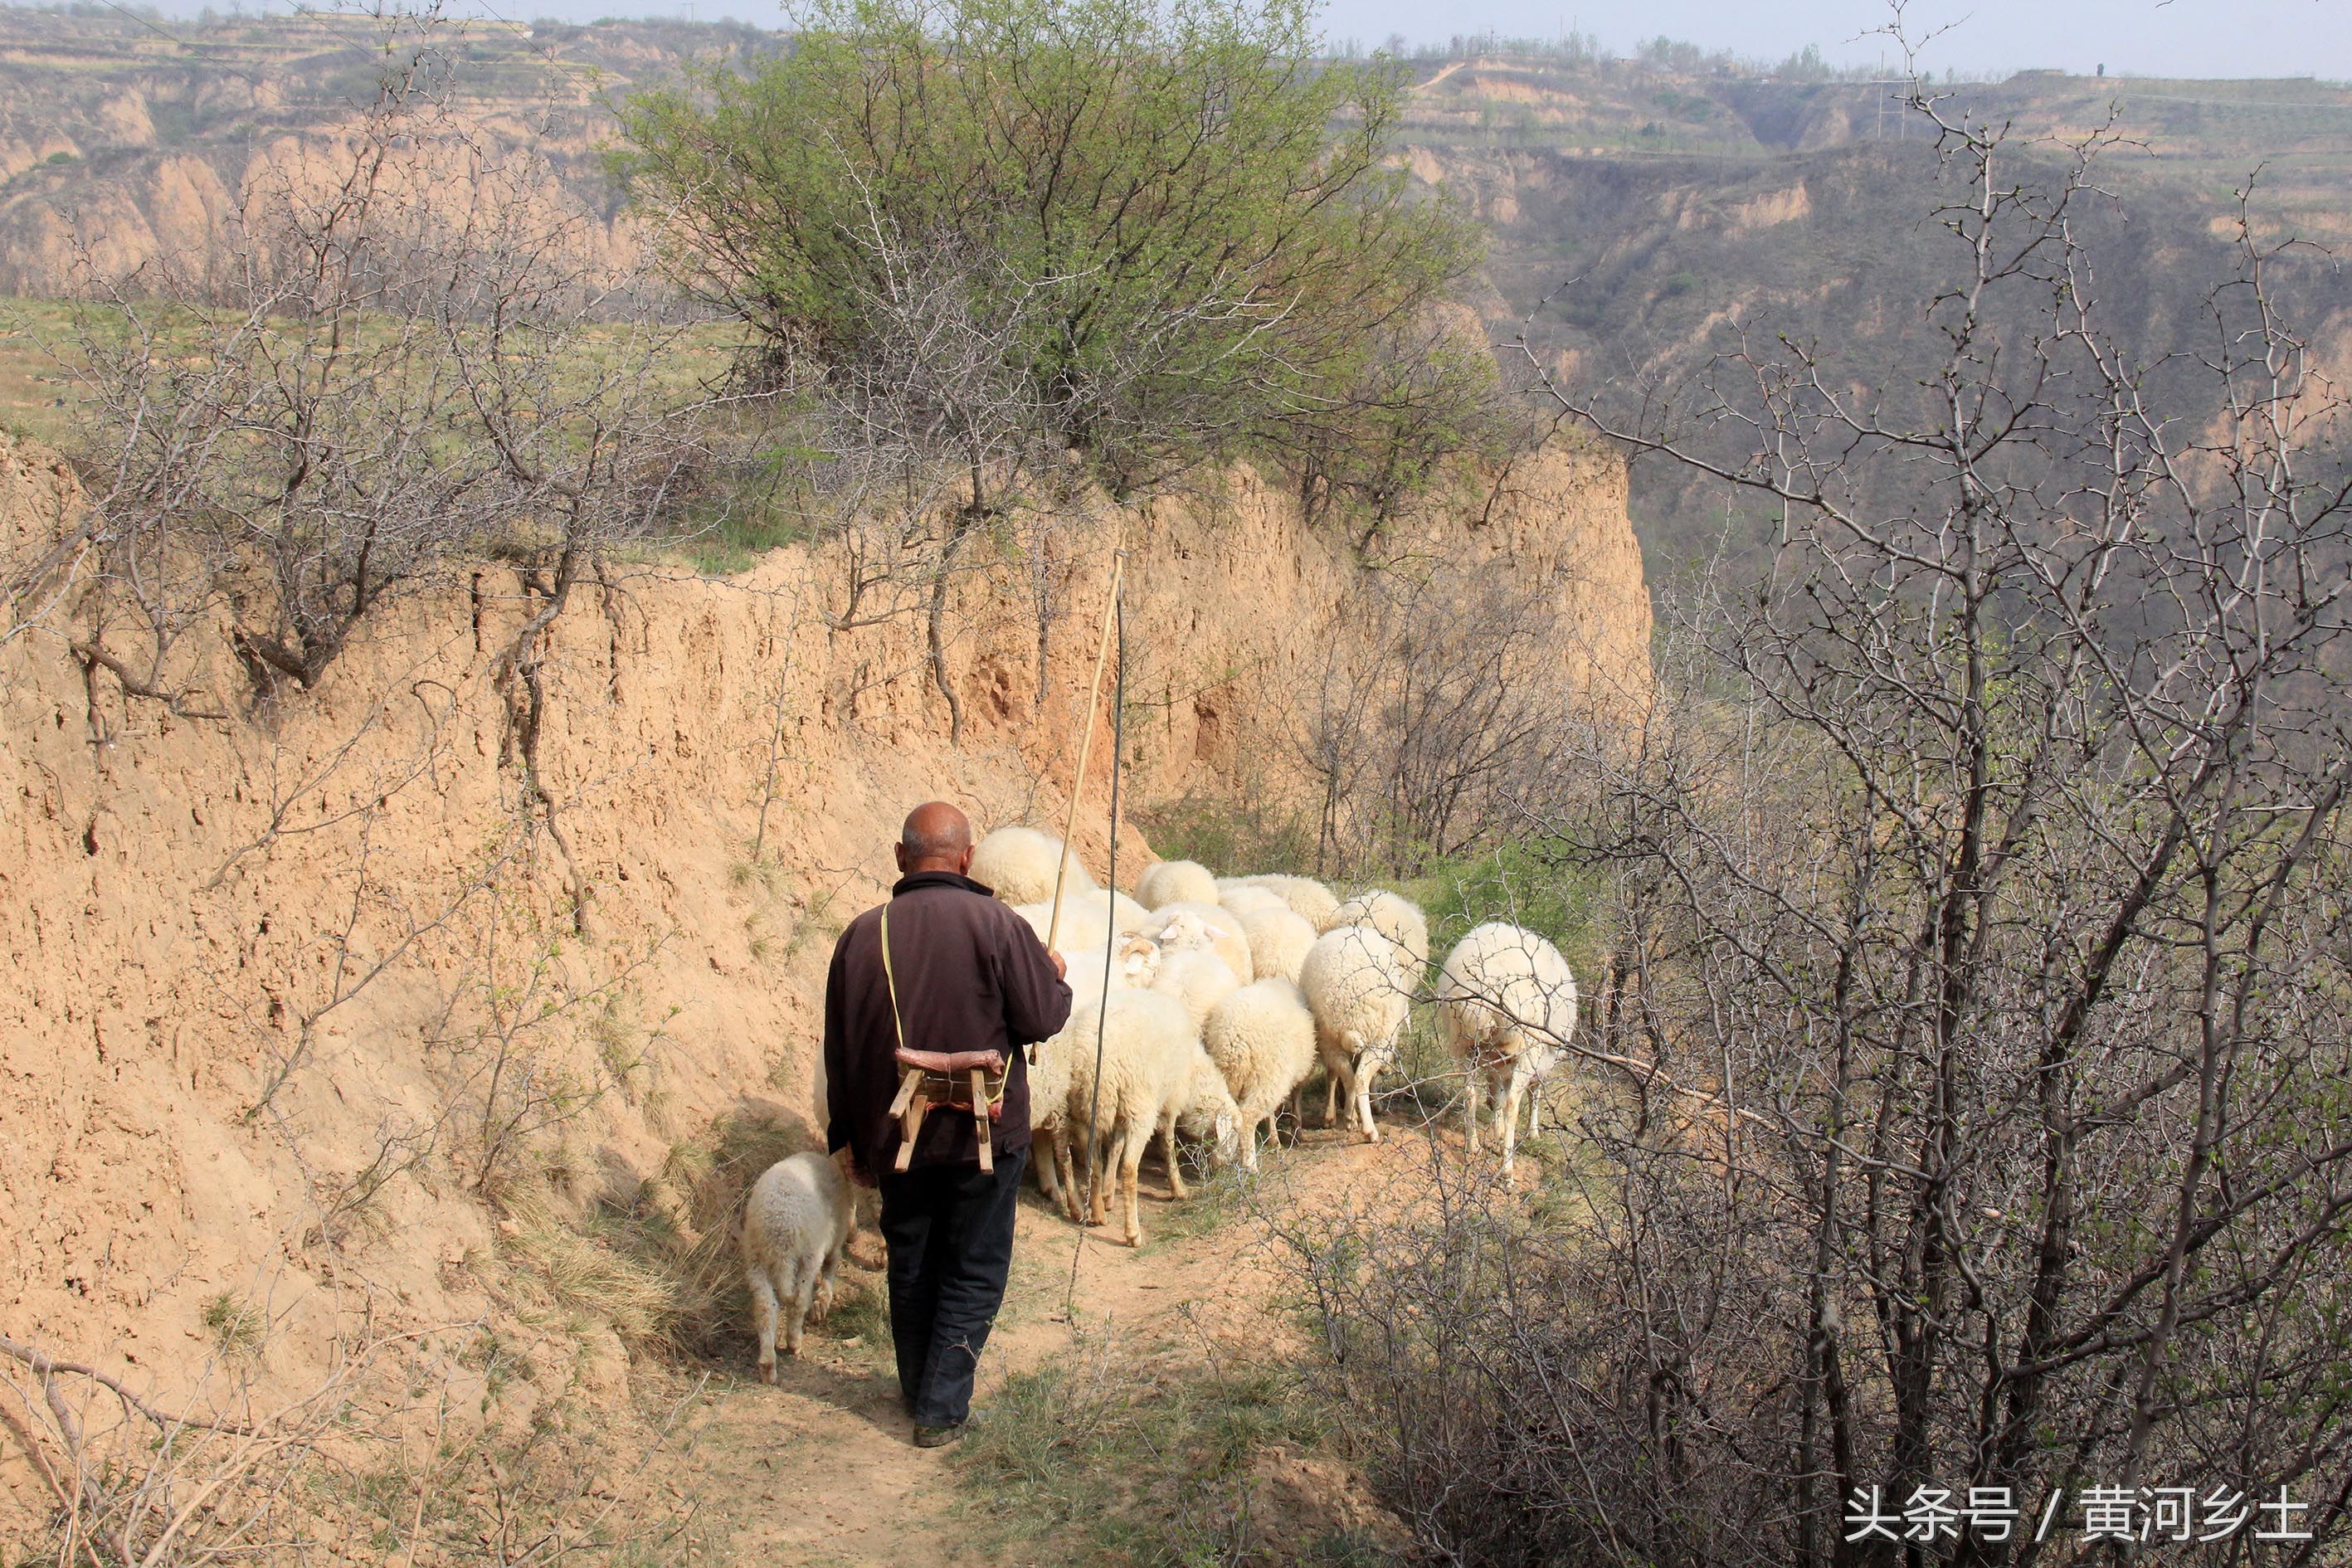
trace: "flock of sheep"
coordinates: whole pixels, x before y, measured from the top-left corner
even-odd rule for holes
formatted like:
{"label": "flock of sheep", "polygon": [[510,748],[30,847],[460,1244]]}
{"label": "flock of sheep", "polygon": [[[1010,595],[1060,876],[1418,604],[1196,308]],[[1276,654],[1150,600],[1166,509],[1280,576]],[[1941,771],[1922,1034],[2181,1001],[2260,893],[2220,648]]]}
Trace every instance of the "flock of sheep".
{"label": "flock of sheep", "polygon": [[[1175,1140],[1200,1140],[1209,1158],[1258,1168],[1260,1125],[1273,1147],[1284,1101],[1300,1127],[1305,1083],[1318,1063],[1328,1074],[1324,1124],[1338,1126],[1342,1097],[1348,1123],[1368,1142],[1380,1138],[1370,1102],[1373,1079],[1396,1063],[1399,1038],[1430,963],[1426,918],[1411,901],[1386,890],[1341,899],[1315,879],[1282,875],[1219,878],[1193,861],[1160,861],[1143,871],[1133,896],[1102,889],[1058,838],[1014,826],[990,833],[976,848],[971,871],[1048,939],[1057,873],[1065,878],[1060,924],[1050,940],[1065,959],[1075,1004],[1064,1029],[1038,1046],[1029,1072],[1034,1167],[1045,1195],[1080,1221],[1076,1152],[1087,1158],[1093,1225],[1108,1224],[1115,1191],[1125,1243],[1140,1246],[1138,1172],[1150,1141],[1161,1139],[1171,1197],[1187,1196]],[[1494,1091],[1505,1178],[1513,1169],[1519,1104],[1528,1102],[1530,1136],[1540,1114],[1538,1091],[1575,1024],[1578,994],[1569,966],[1550,942],[1517,925],[1493,921],[1470,930],[1446,957],[1433,994],[1444,1037],[1467,1080],[1465,1131],[1475,1152],[1486,1091]],[[760,1180],[747,1205],[743,1236],[764,1376],[772,1377],[779,1310],[784,1311],[788,1353],[798,1353],[802,1322],[819,1287],[827,1298],[847,1228],[849,1194],[829,1161],[814,1153],[781,1163]]]}

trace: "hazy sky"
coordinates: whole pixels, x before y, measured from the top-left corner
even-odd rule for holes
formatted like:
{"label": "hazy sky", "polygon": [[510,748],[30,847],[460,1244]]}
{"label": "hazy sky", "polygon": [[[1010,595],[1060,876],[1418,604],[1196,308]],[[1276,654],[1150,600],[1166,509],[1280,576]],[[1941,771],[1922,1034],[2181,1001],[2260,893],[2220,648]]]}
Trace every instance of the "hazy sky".
{"label": "hazy sky", "polygon": [[[2002,71],[2043,67],[2088,73],[2104,62],[2111,72],[2176,76],[2307,76],[2352,80],[2352,0],[1907,0],[1909,26],[1919,34],[1950,24],[1922,57],[1927,68]],[[1888,20],[1887,0],[1325,0],[1325,33],[1374,47],[1393,32],[1416,44],[1491,30],[1508,36],[1552,36],[1576,26],[1621,55],[1659,34],[1775,60],[1811,43],[1839,63],[1869,64],[1893,52],[1885,39],[1860,36]],[[516,20],[540,16],[580,22],[608,15],[731,17],[765,26],[783,24],[779,0],[452,0],[453,11],[478,10]],[[167,13],[191,13],[207,0],[162,0]],[[238,0],[246,10],[284,10],[286,0]],[[209,0],[225,11],[233,0]]]}
{"label": "hazy sky", "polygon": [[[2305,76],[2352,79],[2352,0],[1908,0],[1907,25],[1919,35],[1948,23],[1953,29],[1927,47],[1926,64],[1997,68],[2049,67],[2088,72],[2104,61],[2111,71],[2181,76]],[[1884,39],[1858,36],[1888,21],[1885,0],[1648,0],[1633,5],[1552,0],[1329,0],[1325,21],[1333,37],[1357,36],[1370,47],[1393,31],[1416,40],[1490,28],[1507,34],[1546,34],[1578,26],[1622,54],[1643,38],[1662,34],[1758,57],[1778,58],[1810,41],[1841,62],[1868,63],[1891,47]]]}

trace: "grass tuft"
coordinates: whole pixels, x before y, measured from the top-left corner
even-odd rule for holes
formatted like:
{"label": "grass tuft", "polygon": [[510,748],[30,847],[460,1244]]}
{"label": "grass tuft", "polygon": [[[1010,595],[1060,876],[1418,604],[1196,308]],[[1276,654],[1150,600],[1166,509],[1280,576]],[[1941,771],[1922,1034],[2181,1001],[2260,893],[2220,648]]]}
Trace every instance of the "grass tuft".
{"label": "grass tuft", "polygon": [[268,1328],[267,1312],[258,1305],[243,1300],[235,1291],[225,1289],[206,1300],[201,1310],[201,1322],[223,1360],[232,1362],[250,1362],[259,1356]]}

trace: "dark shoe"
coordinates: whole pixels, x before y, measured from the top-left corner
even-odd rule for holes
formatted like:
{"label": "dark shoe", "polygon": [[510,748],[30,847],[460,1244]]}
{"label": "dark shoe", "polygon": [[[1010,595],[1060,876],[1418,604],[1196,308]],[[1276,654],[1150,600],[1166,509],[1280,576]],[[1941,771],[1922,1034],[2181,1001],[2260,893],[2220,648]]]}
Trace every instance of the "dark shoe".
{"label": "dark shoe", "polygon": [[960,1424],[945,1426],[930,1426],[917,1424],[913,1430],[913,1445],[919,1448],[935,1448],[957,1442],[963,1435],[963,1426]]}

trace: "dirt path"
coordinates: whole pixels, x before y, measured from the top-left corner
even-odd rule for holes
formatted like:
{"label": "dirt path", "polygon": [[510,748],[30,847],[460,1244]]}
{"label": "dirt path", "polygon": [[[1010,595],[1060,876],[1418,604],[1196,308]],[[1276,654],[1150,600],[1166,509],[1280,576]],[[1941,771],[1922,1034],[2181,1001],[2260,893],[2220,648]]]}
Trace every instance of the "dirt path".
{"label": "dirt path", "polygon": [[[778,1387],[744,1382],[715,1402],[693,1426],[678,1486],[699,1494],[727,1548],[722,1563],[846,1568],[867,1564],[923,1568],[994,1561],[959,1527],[955,1449],[915,1449],[889,1367],[887,1328],[875,1306],[847,1309],[865,1333],[848,1342],[812,1328],[800,1361],[785,1363]],[[982,1420],[990,1399],[1009,1376],[1045,1366],[1072,1348],[1068,1300],[1089,1332],[1111,1335],[1123,1352],[1168,1353],[1192,1343],[1204,1362],[1218,1343],[1279,1343],[1296,1333],[1280,1311],[1280,1284],[1258,1225],[1238,1208],[1200,1235],[1175,1234],[1197,1215],[1177,1215],[1146,1166],[1145,1247],[1139,1252],[1070,1226],[1029,1186],[1019,1216],[1013,1274],[1003,1313],[984,1355],[977,1408]],[[1398,1152],[1394,1142],[1369,1148],[1330,1133],[1310,1132],[1303,1148],[1269,1161],[1255,1203],[1269,1213],[1339,1203]],[[879,1302],[879,1273],[845,1268],[843,1299]],[[855,1244],[857,1257],[879,1263],[879,1245],[866,1233]]]}

